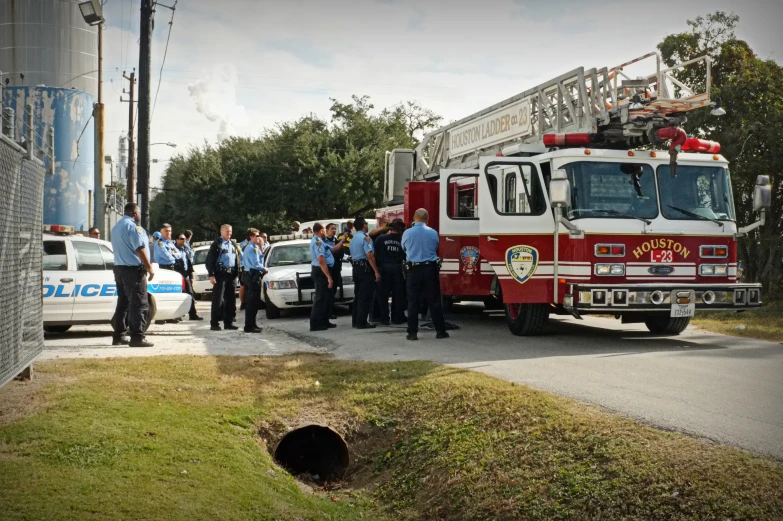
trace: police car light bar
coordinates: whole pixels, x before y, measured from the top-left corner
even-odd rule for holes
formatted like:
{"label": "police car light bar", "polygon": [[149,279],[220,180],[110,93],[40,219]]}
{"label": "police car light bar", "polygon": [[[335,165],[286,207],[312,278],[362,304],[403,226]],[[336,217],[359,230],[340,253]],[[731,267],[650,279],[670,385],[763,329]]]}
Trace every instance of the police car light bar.
{"label": "police car light bar", "polygon": [[275,235],[269,236],[268,241],[269,243],[275,242],[291,240],[302,239],[311,239],[315,235],[311,233],[304,234],[302,233],[294,233],[296,234]]}
{"label": "police car light bar", "polygon": [[74,234],[74,227],[65,225],[45,225],[43,230],[45,233],[60,234]]}

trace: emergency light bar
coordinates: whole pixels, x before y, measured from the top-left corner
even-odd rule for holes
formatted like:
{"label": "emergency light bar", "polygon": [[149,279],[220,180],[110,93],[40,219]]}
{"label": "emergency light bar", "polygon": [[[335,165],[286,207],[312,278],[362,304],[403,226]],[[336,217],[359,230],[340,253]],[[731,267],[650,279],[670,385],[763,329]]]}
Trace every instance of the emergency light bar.
{"label": "emergency light bar", "polygon": [[74,234],[74,226],[60,225],[44,225],[43,231],[46,233],[59,234]]}
{"label": "emergency light bar", "polygon": [[594,142],[596,135],[588,133],[558,133],[554,134],[543,134],[543,142],[546,147],[561,146],[586,146],[593,142]]}

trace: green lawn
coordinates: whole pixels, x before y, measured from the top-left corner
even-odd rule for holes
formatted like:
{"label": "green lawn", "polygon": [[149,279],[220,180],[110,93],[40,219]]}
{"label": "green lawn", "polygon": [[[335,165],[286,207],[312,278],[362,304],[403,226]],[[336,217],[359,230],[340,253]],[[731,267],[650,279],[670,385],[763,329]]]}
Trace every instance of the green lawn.
{"label": "green lawn", "polygon": [[[558,519],[779,520],[783,507],[783,469],[778,462],[641,425],[589,406],[479,374],[422,362],[387,364],[348,362],[312,355],[272,358],[180,357],[52,362],[37,364],[38,380],[32,383],[13,382],[0,391],[0,511],[4,520],[90,520],[94,519],[185,520],[353,520],[357,519],[450,520]],[[353,465],[340,490],[310,492],[273,464],[267,450],[288,427],[307,421],[327,422],[345,433],[353,448]]]}
{"label": "green lawn", "polygon": [[740,313],[732,312],[698,312],[692,323],[699,328],[724,334],[783,342],[783,302],[774,302],[765,304],[759,309]]}

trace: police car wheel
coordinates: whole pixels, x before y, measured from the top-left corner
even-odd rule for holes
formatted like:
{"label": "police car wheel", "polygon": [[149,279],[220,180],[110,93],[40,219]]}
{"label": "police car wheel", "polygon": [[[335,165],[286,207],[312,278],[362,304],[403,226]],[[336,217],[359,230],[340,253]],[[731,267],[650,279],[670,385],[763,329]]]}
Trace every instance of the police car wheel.
{"label": "police car wheel", "polygon": [[70,325],[52,325],[46,326],[46,324],[43,328],[45,332],[50,333],[63,333],[68,331],[72,326]]}
{"label": "police car wheel", "polygon": [[671,317],[667,314],[663,314],[658,316],[653,315],[646,318],[645,320],[645,324],[649,331],[654,334],[667,335],[678,335],[686,329],[690,322],[690,317]]}
{"label": "police car wheel", "polygon": [[524,336],[540,334],[543,330],[549,317],[550,306],[546,304],[505,304],[505,311],[506,321],[510,331],[517,336]]}
{"label": "police car wheel", "polygon": [[280,318],[281,313],[280,309],[271,302],[266,291],[264,291],[264,295],[265,313],[267,319],[275,319]]}
{"label": "police car wheel", "polygon": [[146,318],[144,329],[145,333],[147,331],[154,320],[156,313],[156,306],[154,298],[148,294],[148,314]]}

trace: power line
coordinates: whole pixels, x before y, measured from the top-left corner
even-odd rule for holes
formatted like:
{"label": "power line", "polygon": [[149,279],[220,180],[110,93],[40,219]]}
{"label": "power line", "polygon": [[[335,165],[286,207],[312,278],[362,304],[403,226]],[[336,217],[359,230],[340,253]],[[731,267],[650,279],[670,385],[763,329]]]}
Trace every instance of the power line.
{"label": "power line", "polygon": [[175,0],[174,4],[171,8],[171,18],[169,24],[169,29],[166,44],[164,51],[163,59],[161,65],[159,75],[159,80],[153,105],[152,112],[150,118],[150,123],[154,117],[155,108],[156,108],[157,99],[161,85],[163,69],[165,64],[170,38],[172,28],[176,5],[178,0]]}

